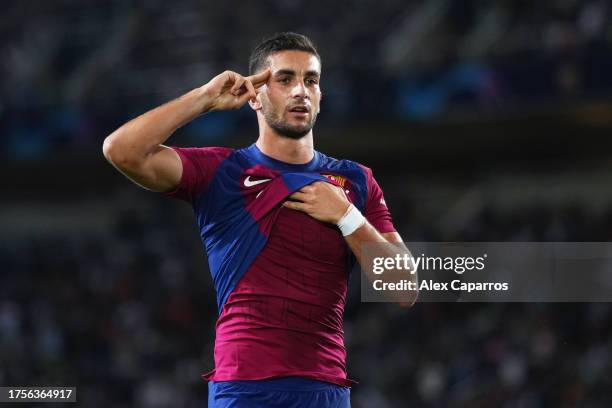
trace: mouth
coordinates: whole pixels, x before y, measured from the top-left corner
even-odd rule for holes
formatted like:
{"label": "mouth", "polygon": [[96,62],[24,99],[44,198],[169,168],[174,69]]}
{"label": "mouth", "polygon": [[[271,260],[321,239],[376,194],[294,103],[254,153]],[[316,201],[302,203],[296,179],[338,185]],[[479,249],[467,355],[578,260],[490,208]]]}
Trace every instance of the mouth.
{"label": "mouth", "polygon": [[309,115],[310,109],[308,106],[304,105],[297,105],[299,106],[294,106],[288,109],[289,113],[293,116],[298,117],[306,117]]}

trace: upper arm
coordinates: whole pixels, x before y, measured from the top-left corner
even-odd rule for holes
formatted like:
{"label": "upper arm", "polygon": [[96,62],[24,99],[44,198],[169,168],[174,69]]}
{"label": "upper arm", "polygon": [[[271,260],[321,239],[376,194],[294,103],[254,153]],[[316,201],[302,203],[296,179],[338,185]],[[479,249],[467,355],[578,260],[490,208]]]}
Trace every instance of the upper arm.
{"label": "upper arm", "polygon": [[[364,215],[369,222],[381,233],[392,233],[396,231],[395,227],[394,227],[391,215],[386,203],[383,192],[379,185],[373,176],[371,169],[364,166],[362,166],[366,174],[367,186],[367,195],[365,205],[365,210]],[[395,239],[401,240],[398,233]]]}
{"label": "upper arm", "polygon": [[142,158],[135,160],[114,145],[113,139],[109,137],[104,141],[103,151],[105,158],[119,171],[132,181],[142,187],[149,190],[158,192],[171,190],[177,186],[181,180],[183,169],[181,160],[177,152],[173,149],[163,145],[156,146],[153,151]]}

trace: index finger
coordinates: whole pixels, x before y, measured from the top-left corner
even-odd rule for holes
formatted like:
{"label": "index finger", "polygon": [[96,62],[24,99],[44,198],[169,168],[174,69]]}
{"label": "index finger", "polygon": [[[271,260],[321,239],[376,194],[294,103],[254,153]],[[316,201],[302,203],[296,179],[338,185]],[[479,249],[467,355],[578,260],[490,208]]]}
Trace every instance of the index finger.
{"label": "index finger", "polygon": [[309,195],[301,191],[297,191],[288,196],[289,199],[296,201],[302,201],[302,202],[306,200],[308,196]]}
{"label": "index finger", "polygon": [[267,82],[267,80],[271,73],[270,68],[266,68],[266,69],[262,71],[259,73],[247,77],[256,88],[261,86]]}

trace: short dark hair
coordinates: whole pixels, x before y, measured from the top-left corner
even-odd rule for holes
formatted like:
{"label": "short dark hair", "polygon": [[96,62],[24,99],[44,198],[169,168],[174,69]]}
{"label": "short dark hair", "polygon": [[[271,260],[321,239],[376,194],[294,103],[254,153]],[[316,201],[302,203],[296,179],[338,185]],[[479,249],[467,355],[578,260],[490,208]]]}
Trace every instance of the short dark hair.
{"label": "short dark hair", "polygon": [[311,40],[304,35],[292,32],[282,32],[266,39],[253,49],[249,59],[249,75],[252,75],[262,69],[266,64],[268,56],[280,51],[291,50],[305,51],[312,54],[318,58],[321,63],[321,58]]}

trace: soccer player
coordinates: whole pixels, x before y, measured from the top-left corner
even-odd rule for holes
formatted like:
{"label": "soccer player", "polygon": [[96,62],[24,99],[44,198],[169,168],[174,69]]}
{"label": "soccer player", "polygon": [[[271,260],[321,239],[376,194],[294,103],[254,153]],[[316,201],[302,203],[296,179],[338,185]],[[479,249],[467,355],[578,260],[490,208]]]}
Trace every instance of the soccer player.
{"label": "soccer player", "polygon": [[[219,317],[216,326],[215,369],[202,377],[209,381],[209,407],[350,407],[350,388],[355,382],[347,377],[342,323],[349,274],[353,257],[360,258],[362,241],[401,243],[401,238],[395,230],[381,190],[370,169],[352,161],[335,159],[313,149],[313,128],[321,105],[321,59],[310,39],[300,34],[282,33],[266,40],[255,48],[250,59],[248,77],[229,71],[221,73],[204,85],[125,124],[106,138],[103,149],[105,157],[122,173],[144,188],[188,201],[192,205],[206,252],[216,292]],[[260,133],[256,143],[241,149],[218,147],[180,148],[163,145],[175,130],[199,116],[215,111],[237,109],[248,102],[257,117]]]}

